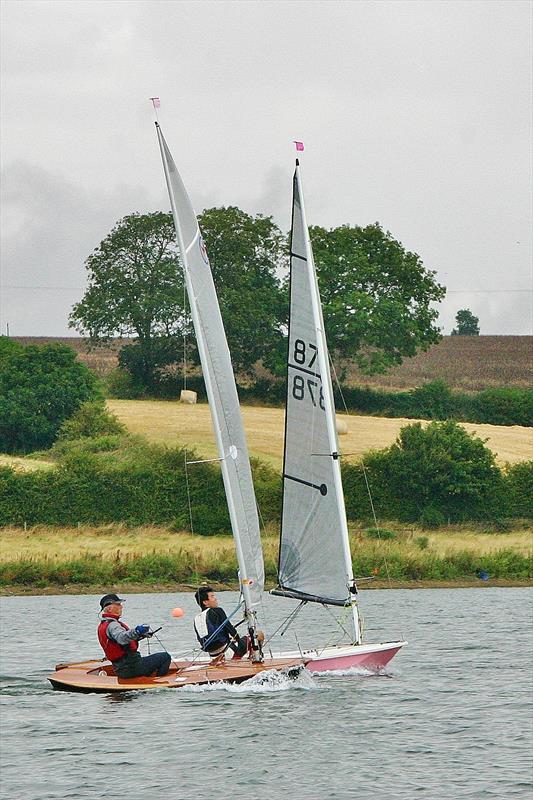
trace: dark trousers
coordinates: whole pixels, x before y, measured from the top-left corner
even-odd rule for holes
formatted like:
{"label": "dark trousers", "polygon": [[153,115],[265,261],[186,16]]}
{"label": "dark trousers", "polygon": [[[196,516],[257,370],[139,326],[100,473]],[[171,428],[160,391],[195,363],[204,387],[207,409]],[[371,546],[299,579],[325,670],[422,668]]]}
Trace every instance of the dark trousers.
{"label": "dark trousers", "polygon": [[229,646],[231,650],[232,649],[236,656],[241,657],[245,655],[248,651],[249,637],[247,636],[237,638],[239,642],[231,641]]}
{"label": "dark trousers", "polygon": [[113,663],[114,669],[118,677],[123,678],[131,678],[151,675],[155,672],[157,676],[164,676],[168,672],[171,660],[171,655],[166,652],[158,652],[147,656],[141,657],[137,652],[133,652],[119,661]]}

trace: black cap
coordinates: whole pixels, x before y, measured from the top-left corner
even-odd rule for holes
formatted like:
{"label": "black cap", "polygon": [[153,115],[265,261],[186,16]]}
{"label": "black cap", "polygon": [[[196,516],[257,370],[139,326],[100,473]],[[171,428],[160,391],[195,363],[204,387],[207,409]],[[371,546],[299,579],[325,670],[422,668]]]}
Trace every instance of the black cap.
{"label": "black cap", "polygon": [[107,606],[115,603],[119,603],[124,602],[118,595],[114,594],[107,594],[101,598],[100,602],[100,606],[102,610]]}

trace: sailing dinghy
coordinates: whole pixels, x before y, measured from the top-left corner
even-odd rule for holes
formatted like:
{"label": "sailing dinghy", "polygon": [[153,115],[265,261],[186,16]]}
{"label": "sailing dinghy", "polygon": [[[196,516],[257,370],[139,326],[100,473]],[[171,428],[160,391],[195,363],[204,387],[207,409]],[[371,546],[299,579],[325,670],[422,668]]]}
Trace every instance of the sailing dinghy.
{"label": "sailing dinghy", "polygon": [[202,658],[186,661],[174,662],[168,675],[161,677],[122,679],[116,677],[110,662],[92,661],[57,665],[55,672],[47,677],[55,688],[70,691],[117,692],[220,682],[240,682],[267,670],[283,671],[293,677],[307,661],[299,654],[286,658],[265,658],[257,634],[257,614],[264,588],[264,565],[257,508],[247,447],[231,360],[207,253],[193,208],[160,127],[156,121],[156,127],[189,301],[218,450],[219,458],[236,550],[246,626],[250,642],[250,655],[248,659],[206,663]]}
{"label": "sailing dinghy", "polygon": [[[282,513],[278,570],[278,586],[271,594],[300,601],[301,607],[309,602],[344,608],[344,617],[348,617],[352,640],[347,643],[284,654],[285,658],[301,655],[310,660],[307,666],[310,671],[341,670],[357,667],[378,671],[386,665],[406,642],[396,641],[372,644],[362,644],[362,629],[357,600],[357,584],[354,578],[341,475],[331,374],[316,272],[306,218],[299,163],[297,159],[294,177],[290,255],[290,314],[289,321]],[[342,618],[340,627],[346,631]]]}
{"label": "sailing dinghy", "polygon": [[257,662],[249,660],[233,660],[216,663],[195,662],[191,660],[173,661],[167,675],[160,677],[141,677],[126,679],[119,678],[115,675],[111,664],[104,660],[91,660],[84,662],[57,665],[55,672],[49,675],[48,679],[56,690],[84,693],[117,693],[151,689],[176,688],[222,683],[238,684],[272,670],[281,671],[289,677],[297,677],[300,673],[304,660],[299,654],[296,658],[267,659]]}

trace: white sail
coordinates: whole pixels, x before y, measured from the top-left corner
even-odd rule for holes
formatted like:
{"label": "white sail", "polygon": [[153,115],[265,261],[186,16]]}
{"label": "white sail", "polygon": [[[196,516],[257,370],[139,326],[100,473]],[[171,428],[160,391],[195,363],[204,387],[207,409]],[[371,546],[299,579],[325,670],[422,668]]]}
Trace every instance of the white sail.
{"label": "white sail", "polygon": [[281,537],[279,565],[279,588],[272,593],[337,605],[348,605],[352,603],[353,576],[339,460],[333,394],[319,293],[305,213],[298,161],[293,183],[293,206],[291,240],[290,310],[287,377],[287,393]]}
{"label": "white sail", "polygon": [[186,284],[201,362],[217,443],[239,567],[240,576],[247,614],[260,600],[264,586],[264,567],[256,502],[247,447],[230,355],[208,258],[195,213],[160,128],[156,122],[157,130]]}

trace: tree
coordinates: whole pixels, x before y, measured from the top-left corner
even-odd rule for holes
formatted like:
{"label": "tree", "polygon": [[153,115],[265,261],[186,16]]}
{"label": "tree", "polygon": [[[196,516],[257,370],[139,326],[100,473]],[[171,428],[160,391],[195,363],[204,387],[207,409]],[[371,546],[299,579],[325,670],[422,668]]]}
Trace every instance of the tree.
{"label": "tree", "polygon": [[456,521],[488,517],[500,513],[505,504],[503,476],[495,462],[494,455],[480,438],[468,433],[463,427],[452,421],[430,423],[426,426],[415,423],[402,428],[396,442],[385,450],[364,456],[364,464],[375,501],[383,513],[410,521],[440,521],[444,524],[449,519]]}
{"label": "tree", "polygon": [[309,228],[324,311],[325,326],[332,358],[340,363],[355,360],[361,369],[368,372],[383,372],[392,366],[400,364],[405,356],[409,357],[439,341],[441,336],[435,324],[438,314],[430,305],[441,300],[446,290],[435,281],[435,272],[425,269],[418,254],[408,251],[376,222],[363,228],[345,225],[329,230],[316,226]]}
{"label": "tree", "polygon": [[84,402],[73,415],[63,422],[60,428],[58,439],[63,441],[121,435],[126,433],[126,428],[113,413],[106,408],[104,397]]}
{"label": "tree", "polygon": [[74,306],[69,319],[69,325],[88,337],[91,345],[95,346],[107,343],[114,336],[136,337],[136,342],[123,348],[121,361],[143,385],[152,386],[157,368],[180,358],[179,337],[188,330],[188,318],[184,308],[183,275],[179,262],[172,216],[167,213],[158,212],[144,215],[132,214],[121,219],[86,261],[89,285],[82,300]]}
{"label": "tree", "polygon": [[216,287],[233,364],[236,372],[252,374],[254,363],[261,359],[266,366],[275,366],[278,361],[283,360],[285,345],[281,329],[281,324],[286,313],[286,301],[281,291],[276,271],[287,262],[286,239],[270,217],[259,215],[253,217],[236,207],[206,209],[199,217],[199,222],[206,245]]}
{"label": "tree", "polygon": [[76,352],[69,347],[57,344],[25,347],[0,336],[0,451],[15,453],[47,448],[53,444],[63,421],[69,418],[85,401],[99,397],[96,377],[87,367],[76,361]]}
{"label": "tree", "polygon": [[470,335],[479,336],[480,332],[479,325],[479,318],[474,315],[469,309],[462,309],[457,312],[456,317],[456,321],[457,327],[451,331],[451,335]]}
{"label": "tree", "polygon": [[[171,214],[154,213],[149,215],[132,214],[121,219],[86,262],[90,284],[81,302],[75,305],[70,316],[70,325],[89,338],[91,345],[105,344],[112,336],[135,336],[136,342],[121,349],[119,361],[145,388],[154,389],[164,367],[183,358],[182,335],[193,338],[192,325],[184,303],[183,280]],[[267,361],[281,344],[283,338],[278,321],[282,302],[276,270],[283,258],[283,236],[271,219],[260,216],[253,217],[235,207],[207,209],[199,218],[213,273],[235,370],[251,374],[254,362],[261,358]],[[187,357],[192,361],[198,361],[197,350],[191,345]]]}

